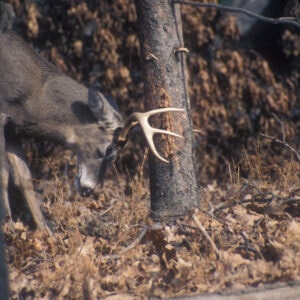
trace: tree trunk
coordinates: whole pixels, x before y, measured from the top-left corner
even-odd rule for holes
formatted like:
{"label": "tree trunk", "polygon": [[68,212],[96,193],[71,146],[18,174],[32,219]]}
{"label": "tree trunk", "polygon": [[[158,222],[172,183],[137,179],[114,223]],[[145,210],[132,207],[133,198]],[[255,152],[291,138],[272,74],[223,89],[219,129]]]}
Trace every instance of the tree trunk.
{"label": "tree trunk", "polygon": [[184,139],[158,135],[154,140],[159,153],[169,160],[169,164],[160,161],[151,154],[149,158],[150,176],[151,207],[152,217],[157,221],[171,221],[185,214],[193,207],[198,205],[199,199],[198,187],[196,182],[192,122],[190,111],[190,106],[187,88],[185,55],[183,43],[179,5],[171,5],[168,0],[135,0],[136,9],[137,13],[141,47],[142,63],[144,70],[145,111],[165,107],[183,108],[186,112],[176,112],[166,113],[153,117],[152,126],[175,132],[183,136]]}

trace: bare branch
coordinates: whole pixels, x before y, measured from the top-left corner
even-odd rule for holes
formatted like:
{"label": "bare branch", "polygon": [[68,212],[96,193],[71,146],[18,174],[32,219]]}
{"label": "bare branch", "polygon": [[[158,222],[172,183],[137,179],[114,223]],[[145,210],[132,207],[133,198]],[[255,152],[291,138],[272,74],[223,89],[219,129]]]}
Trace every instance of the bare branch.
{"label": "bare branch", "polygon": [[188,5],[199,8],[201,7],[217,9],[234,13],[239,13],[244,14],[250,17],[252,17],[260,21],[273,24],[276,25],[281,24],[294,26],[298,28],[300,28],[300,19],[298,18],[290,17],[272,18],[263,16],[243,8],[239,8],[222,5],[210,3],[200,3],[191,1],[179,0],[172,0],[172,3],[176,3],[184,5]]}
{"label": "bare branch", "polygon": [[287,143],[279,139],[272,136],[271,136],[264,134],[261,133],[260,136],[264,137],[284,146],[294,154],[297,161],[298,162],[300,162],[300,155],[298,151],[290,145]]}
{"label": "bare branch", "polygon": [[283,123],[278,117],[275,113],[272,113],[273,117],[278,121],[281,127],[282,133],[282,139],[283,143],[286,143],[286,138],[284,125]]}
{"label": "bare branch", "polygon": [[270,139],[275,142],[284,146],[294,154],[297,161],[298,162],[300,162],[300,155],[298,151],[286,142],[286,137],[284,125],[283,123],[275,113],[272,113],[273,117],[278,121],[281,127],[282,133],[282,140],[276,138],[272,136],[267,135],[262,133],[259,135],[265,138]]}
{"label": "bare branch", "polygon": [[113,255],[109,255],[102,258],[109,260],[114,260],[120,258],[121,255],[129,251],[138,245],[141,241],[147,232],[147,227],[144,227],[139,233],[136,239],[130,244],[128,246],[123,248],[119,253]]}
{"label": "bare branch", "polygon": [[207,240],[211,245],[213,250],[215,253],[217,257],[217,259],[220,259],[221,255],[220,256],[220,252],[215,244],[213,240],[209,235],[202,224],[201,223],[195,214],[194,213],[192,217],[196,225],[201,232]]}

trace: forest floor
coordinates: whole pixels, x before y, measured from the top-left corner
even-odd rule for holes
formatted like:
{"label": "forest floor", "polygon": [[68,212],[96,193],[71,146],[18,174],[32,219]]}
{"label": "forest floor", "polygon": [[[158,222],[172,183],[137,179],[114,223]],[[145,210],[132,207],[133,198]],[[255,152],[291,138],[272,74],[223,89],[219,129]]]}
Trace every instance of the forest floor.
{"label": "forest floor", "polygon": [[44,198],[42,207],[54,232],[53,237],[31,229],[20,222],[15,222],[15,232],[6,235],[7,251],[10,263],[11,299],[97,299],[115,295],[128,295],[123,299],[166,298],[174,296],[216,292],[232,289],[245,289],[249,287],[260,287],[268,283],[298,281],[300,272],[300,211],[299,207],[300,193],[299,164],[293,161],[287,162],[282,166],[265,166],[258,153],[254,163],[248,162],[261,179],[241,179],[235,173],[233,182],[228,183],[227,188],[220,188],[216,181],[201,188],[200,202],[201,206],[171,226],[152,223],[149,217],[149,190],[144,176],[132,178],[119,174],[107,179],[104,185],[90,198],[79,198],[72,187],[72,182],[57,174],[53,165],[49,166],[54,173],[50,181],[36,183]]}

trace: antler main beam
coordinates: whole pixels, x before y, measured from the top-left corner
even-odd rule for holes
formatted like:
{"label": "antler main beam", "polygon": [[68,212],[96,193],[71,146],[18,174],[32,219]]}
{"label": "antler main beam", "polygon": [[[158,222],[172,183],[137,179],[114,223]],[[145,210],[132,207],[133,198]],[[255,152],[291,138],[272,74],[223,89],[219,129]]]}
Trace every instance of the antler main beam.
{"label": "antler main beam", "polygon": [[143,113],[135,112],[130,115],[127,119],[124,127],[118,137],[119,141],[126,141],[128,134],[132,128],[139,123],[143,131],[148,144],[152,152],[157,158],[166,163],[170,162],[162,157],[158,152],[154,144],[153,138],[154,134],[165,134],[180,138],[184,138],[180,135],[170,131],[159,129],[152,127],[149,123],[149,118],[153,115],[165,112],[174,112],[179,111],[183,112],[185,109],[175,108],[163,108],[159,109],[153,110]]}

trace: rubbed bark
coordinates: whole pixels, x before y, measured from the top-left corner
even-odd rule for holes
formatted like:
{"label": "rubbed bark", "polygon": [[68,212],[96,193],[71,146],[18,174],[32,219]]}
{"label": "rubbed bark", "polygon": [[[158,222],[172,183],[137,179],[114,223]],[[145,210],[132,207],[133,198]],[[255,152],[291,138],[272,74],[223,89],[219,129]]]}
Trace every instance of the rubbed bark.
{"label": "rubbed bark", "polygon": [[160,161],[151,154],[149,158],[150,176],[151,207],[152,217],[158,221],[171,221],[186,213],[193,207],[198,205],[199,199],[198,187],[196,182],[192,124],[189,99],[187,91],[187,83],[185,66],[185,52],[180,50],[183,46],[180,11],[178,5],[171,5],[168,0],[135,0],[138,21],[142,60],[144,71],[145,111],[165,107],[183,108],[187,112],[172,112],[153,117],[152,127],[161,128],[181,134],[185,139],[180,139],[163,135],[155,136],[155,143],[159,152],[169,160],[169,164]]}

